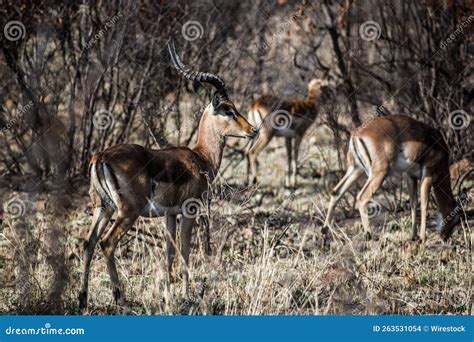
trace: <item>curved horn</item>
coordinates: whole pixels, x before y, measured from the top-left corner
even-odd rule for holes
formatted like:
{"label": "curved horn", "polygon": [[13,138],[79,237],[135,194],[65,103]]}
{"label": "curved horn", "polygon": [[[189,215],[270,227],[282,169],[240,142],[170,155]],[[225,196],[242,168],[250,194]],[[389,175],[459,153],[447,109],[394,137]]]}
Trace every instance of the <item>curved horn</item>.
{"label": "curved horn", "polygon": [[210,84],[216,88],[218,92],[225,95],[227,94],[225,84],[221,78],[215,75],[210,73],[197,71],[193,71],[190,67],[185,66],[177,54],[175,46],[172,40],[168,45],[168,49],[173,67],[178,70],[179,73],[188,79],[191,80]]}

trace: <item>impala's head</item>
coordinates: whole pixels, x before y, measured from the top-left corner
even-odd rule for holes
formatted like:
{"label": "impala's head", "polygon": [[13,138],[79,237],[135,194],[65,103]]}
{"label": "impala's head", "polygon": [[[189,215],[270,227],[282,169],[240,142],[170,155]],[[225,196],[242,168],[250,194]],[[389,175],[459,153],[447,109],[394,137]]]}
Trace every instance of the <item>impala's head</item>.
{"label": "impala's head", "polygon": [[172,63],[179,73],[188,79],[194,81],[211,84],[216,90],[212,98],[211,104],[207,108],[205,114],[210,121],[215,132],[223,137],[255,138],[257,130],[240,114],[233,103],[228,97],[225,84],[220,77],[210,73],[206,73],[198,71],[194,71],[190,68],[184,65],[177,53],[173,41],[167,45],[168,47]]}

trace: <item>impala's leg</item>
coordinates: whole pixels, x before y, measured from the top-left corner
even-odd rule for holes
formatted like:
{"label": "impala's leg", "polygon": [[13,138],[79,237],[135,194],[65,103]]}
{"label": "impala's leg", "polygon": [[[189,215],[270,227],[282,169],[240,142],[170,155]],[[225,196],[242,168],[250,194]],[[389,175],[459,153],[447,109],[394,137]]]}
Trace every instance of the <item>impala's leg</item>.
{"label": "impala's leg", "polygon": [[109,207],[96,207],[94,210],[94,214],[92,223],[90,231],[87,239],[84,244],[84,266],[83,273],[82,286],[79,295],[79,306],[83,308],[87,307],[88,287],[89,276],[91,263],[93,257],[94,251],[96,245],[98,240],[107,226],[112,216],[113,212]]}
{"label": "impala's leg", "polygon": [[285,185],[286,187],[290,187],[292,185],[291,181],[292,175],[293,158],[292,157],[292,138],[286,137],[285,140],[285,144],[287,152],[287,173],[285,177]]}
{"label": "impala's leg", "polygon": [[407,182],[410,201],[411,211],[412,229],[411,240],[413,240],[414,241],[418,239],[417,228],[416,220],[417,214],[417,206],[418,194],[417,187],[418,183],[416,178],[413,178],[408,176],[407,178]]}
{"label": "impala's leg", "polygon": [[167,214],[166,217],[166,226],[167,230],[166,239],[166,244],[167,272],[165,285],[169,295],[170,292],[172,266],[176,252],[175,244],[176,238],[176,215],[171,215]]}
{"label": "impala's leg", "polygon": [[336,205],[340,199],[352,186],[360,177],[363,173],[363,170],[355,167],[354,166],[350,166],[346,173],[340,182],[336,186],[332,191],[331,196],[330,202],[325,222],[323,227],[329,227],[332,222],[333,218],[333,212]]}
{"label": "impala's leg", "polygon": [[296,135],[293,142],[293,158],[292,163],[293,161],[292,167],[293,173],[291,181],[292,181],[292,186],[296,187],[297,183],[298,167],[298,160],[299,150],[303,137],[302,135]]}
{"label": "impala's leg", "polygon": [[273,136],[267,130],[262,127],[259,134],[257,139],[253,145],[249,148],[248,155],[252,176],[252,182],[255,184],[257,181],[258,174],[257,165],[257,157],[268,144]]}
{"label": "impala's leg", "polygon": [[426,234],[427,214],[428,202],[431,188],[432,184],[432,176],[427,176],[422,179],[420,189],[420,199],[421,213],[420,236],[423,243],[426,239]]}
{"label": "impala's leg", "polygon": [[189,261],[190,247],[193,227],[195,223],[195,218],[188,218],[183,216],[181,228],[181,252],[183,259],[183,283],[182,294],[185,299],[188,295],[189,283],[189,274],[188,270],[189,266]]}
{"label": "impala's leg", "polygon": [[113,288],[113,292],[115,300],[118,305],[125,305],[125,297],[121,288],[115,262],[115,250],[118,243],[139,216],[135,214],[119,212],[116,220],[100,244],[106,258],[108,271],[110,276]]}
{"label": "impala's leg", "polygon": [[366,206],[371,199],[374,193],[378,190],[382,183],[388,173],[386,169],[381,170],[373,173],[369,178],[357,197],[358,205],[363,227],[366,233],[366,236],[369,240],[371,237],[371,231],[368,216],[367,208]]}

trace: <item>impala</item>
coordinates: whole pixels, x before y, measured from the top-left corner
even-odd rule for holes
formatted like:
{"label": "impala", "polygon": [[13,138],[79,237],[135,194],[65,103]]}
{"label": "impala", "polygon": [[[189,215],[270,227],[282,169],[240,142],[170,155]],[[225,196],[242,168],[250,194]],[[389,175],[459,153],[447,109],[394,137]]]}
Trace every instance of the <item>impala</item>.
{"label": "impala", "polygon": [[365,173],[369,177],[356,198],[363,226],[368,238],[371,234],[369,224],[368,214],[366,206],[389,173],[406,174],[411,208],[412,230],[411,238],[416,241],[418,237],[416,222],[418,191],[418,181],[420,181],[420,195],[421,214],[420,237],[423,242],[426,238],[426,226],[428,202],[431,188],[433,188],[437,205],[443,219],[440,227],[440,233],[445,242],[451,235],[454,228],[460,220],[458,204],[454,198],[451,188],[449,168],[449,151],[439,131],[423,123],[406,116],[396,115],[382,117],[377,117],[353,131],[349,143],[347,155],[347,170],[341,181],[332,190],[331,198],[324,226],[328,228],[332,222],[334,209],[338,201],[351,186]]}
{"label": "impala", "polygon": [[298,153],[301,142],[306,131],[317,116],[318,112],[318,106],[321,99],[323,81],[319,79],[312,79],[308,85],[308,92],[306,98],[292,98],[285,100],[269,95],[264,95],[260,97],[251,104],[249,110],[249,121],[259,128],[259,134],[257,138],[247,151],[248,168],[247,173],[249,176],[251,170],[253,183],[257,182],[258,173],[257,168],[257,160],[258,156],[271,140],[274,136],[281,137],[285,137],[286,148],[287,152],[287,174],[285,180],[285,186],[296,186]]}
{"label": "impala", "polygon": [[169,289],[173,261],[175,254],[176,223],[177,215],[182,214],[181,235],[181,252],[183,263],[183,296],[187,296],[188,288],[188,265],[192,232],[195,221],[195,206],[216,175],[220,166],[226,137],[254,138],[257,132],[237,110],[233,103],[228,97],[224,82],[217,75],[194,71],[183,64],[176,52],[174,44],[169,44],[168,48],[174,68],[187,79],[210,84],[216,89],[211,102],[202,113],[199,125],[197,143],[193,148],[183,147],[170,147],[159,150],[150,149],[139,145],[128,144],[116,145],[94,155],[90,163],[90,195],[95,208],[93,222],[85,245],[84,270],[79,300],[81,307],[87,307],[88,283],[91,262],[95,246],[105,231],[113,214],[116,213],[115,222],[101,240],[100,245],[105,256],[116,302],[120,305],[126,302],[120,283],[115,262],[114,255],[117,244],[140,216],[149,217],[165,216],[168,234],[166,239],[167,273],[166,289]]}

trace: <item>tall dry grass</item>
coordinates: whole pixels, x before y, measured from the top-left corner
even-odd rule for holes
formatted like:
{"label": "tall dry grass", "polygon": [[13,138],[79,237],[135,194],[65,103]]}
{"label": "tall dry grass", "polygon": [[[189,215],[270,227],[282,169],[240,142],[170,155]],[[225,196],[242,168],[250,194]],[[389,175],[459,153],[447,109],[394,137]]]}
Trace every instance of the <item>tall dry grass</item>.
{"label": "tall dry grass", "polygon": [[[358,214],[352,209],[353,199],[349,194],[345,203],[338,208],[337,223],[331,231],[331,245],[325,249],[322,242],[321,227],[328,201],[327,188],[338,179],[323,171],[337,169],[334,154],[329,147],[309,141],[302,148],[301,185],[295,190],[287,190],[276,185],[284,179],[284,153],[276,141],[272,153],[262,154],[261,165],[263,183],[256,187],[242,187],[243,162],[229,169],[215,185],[216,193],[209,207],[202,212],[201,224],[194,236],[190,263],[191,289],[189,299],[180,297],[180,259],[175,264],[170,306],[164,302],[164,224],[162,219],[139,219],[134,227],[120,243],[117,252],[118,268],[130,305],[124,309],[115,306],[105,262],[98,247],[93,263],[90,282],[90,301],[88,310],[80,313],[76,300],[79,289],[82,266],[82,244],[89,228],[91,217],[85,210],[87,202],[85,187],[70,197],[72,205],[59,214],[50,207],[57,204],[46,195],[27,199],[35,204],[19,218],[4,217],[0,230],[0,311],[4,314],[129,314],[266,315],[397,314],[403,315],[442,314],[472,314],[472,220],[459,226],[449,243],[443,243],[435,233],[434,210],[429,213],[428,241],[423,245],[409,241],[410,224],[409,211],[392,210],[406,199],[406,195],[388,184],[375,200],[382,203],[380,212],[372,220],[377,240],[365,242]],[[210,256],[203,247],[203,227],[207,220],[210,233]],[[28,194],[8,193],[5,197],[24,196]],[[317,130],[310,136],[324,136],[324,132]],[[316,173],[324,174],[322,178],[313,178]],[[34,209],[42,201],[46,203],[43,207]]]}

